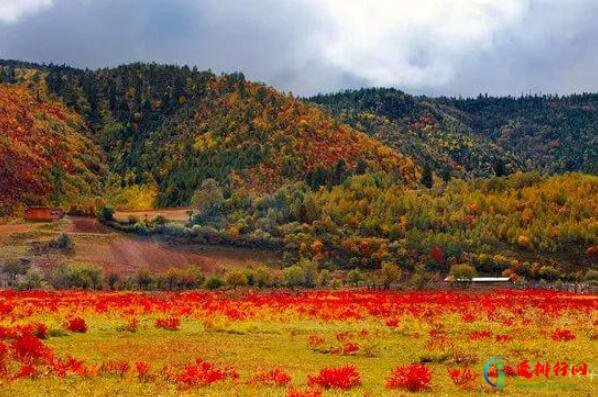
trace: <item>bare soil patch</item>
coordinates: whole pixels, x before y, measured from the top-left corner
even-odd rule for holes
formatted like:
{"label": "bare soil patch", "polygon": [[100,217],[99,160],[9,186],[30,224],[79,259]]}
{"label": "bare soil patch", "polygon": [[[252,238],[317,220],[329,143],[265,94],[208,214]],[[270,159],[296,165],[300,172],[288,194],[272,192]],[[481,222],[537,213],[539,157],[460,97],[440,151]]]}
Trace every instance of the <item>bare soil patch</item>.
{"label": "bare soil patch", "polygon": [[[59,263],[99,264],[106,272],[114,272],[123,275],[129,275],[146,268],[153,272],[160,272],[171,267],[199,266],[205,273],[213,273],[223,269],[259,264],[272,264],[276,262],[276,254],[269,250],[250,249],[227,247],[206,246],[193,244],[177,244],[155,237],[144,237],[118,232],[98,222],[95,218],[81,217],[66,217],[63,222],[44,226],[39,224],[0,225],[0,247],[12,256],[31,256],[34,264],[47,269]],[[48,240],[63,232],[69,233],[74,243],[74,251],[68,255],[58,251],[38,256],[32,255],[29,248],[41,239]],[[40,228],[45,229],[39,233],[29,233]],[[12,237],[15,233],[20,234],[16,239]]]}
{"label": "bare soil patch", "polygon": [[122,274],[131,274],[142,268],[147,268],[154,272],[159,272],[172,267],[184,267],[188,265],[195,265],[200,267],[204,272],[211,273],[231,267],[245,266],[255,264],[272,262],[274,256],[264,251],[221,247],[208,247],[196,245],[173,245],[158,239],[134,236],[93,237],[78,235],[75,240],[76,254],[73,258],[69,258],[69,262],[81,262],[98,264],[110,271]]}
{"label": "bare soil patch", "polygon": [[113,233],[113,230],[103,224],[99,222],[94,218],[90,217],[84,217],[74,216],[72,217],[67,217],[70,221],[66,228],[66,232],[82,234],[105,234],[105,235]]}

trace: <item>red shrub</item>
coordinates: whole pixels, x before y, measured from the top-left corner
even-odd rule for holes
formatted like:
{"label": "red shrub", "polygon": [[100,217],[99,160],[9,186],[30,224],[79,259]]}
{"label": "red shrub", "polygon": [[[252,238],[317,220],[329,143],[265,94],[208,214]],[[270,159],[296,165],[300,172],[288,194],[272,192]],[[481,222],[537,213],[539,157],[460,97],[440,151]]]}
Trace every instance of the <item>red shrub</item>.
{"label": "red shrub", "polygon": [[347,342],[343,347],[343,353],[347,355],[351,355],[356,353],[360,348],[358,344],[353,342]]}
{"label": "red shrub", "polygon": [[283,369],[277,368],[269,371],[265,371],[257,373],[251,380],[252,381],[248,382],[253,384],[258,383],[265,385],[272,386],[286,386],[291,380],[291,376],[286,373]]}
{"label": "red shrub", "polygon": [[153,380],[156,377],[151,373],[151,369],[149,364],[145,362],[136,362],[135,367],[137,374],[137,378],[139,381],[146,382]]}
{"label": "red shrub", "polygon": [[491,337],[492,336],[492,332],[487,330],[482,330],[480,331],[473,331],[469,333],[469,339],[473,341],[474,340],[479,340]]}
{"label": "red shrub", "polygon": [[19,337],[20,336],[20,332],[16,329],[12,327],[8,327],[0,326],[0,339],[15,339]]}
{"label": "red shrub", "polygon": [[38,338],[32,335],[26,335],[17,339],[12,343],[12,347],[15,358],[25,364],[46,363],[50,363],[53,358],[53,353],[51,349],[43,344]]}
{"label": "red shrub", "polygon": [[428,333],[430,337],[437,338],[442,338],[447,336],[443,325],[439,324],[434,324],[432,328],[430,329]]}
{"label": "red shrub", "polygon": [[463,350],[454,350],[451,354],[452,361],[456,364],[466,366],[474,364],[478,362],[478,358],[476,354],[472,352]]}
{"label": "red shrub", "polygon": [[117,328],[118,331],[136,332],[138,330],[140,323],[138,319],[133,317],[129,318],[125,324]]}
{"label": "red shrub", "polygon": [[74,374],[80,376],[84,376],[88,374],[88,370],[83,361],[77,360],[69,355],[66,360],[59,359],[52,361],[52,370],[58,377],[63,378],[68,374]]}
{"label": "red shrub", "polygon": [[37,377],[40,373],[35,367],[33,364],[23,364],[17,373],[16,373],[12,376],[16,379],[23,378],[32,378]]}
{"label": "red shrub", "polygon": [[196,359],[195,363],[187,364],[184,368],[182,372],[175,377],[175,381],[178,383],[180,388],[187,389],[193,387],[208,385],[217,381],[227,379],[225,378],[238,379],[238,373],[233,369],[229,370],[217,368],[213,363],[200,359]]}
{"label": "red shrub", "polygon": [[14,310],[14,306],[11,304],[4,302],[0,302],[0,315],[4,315],[3,316],[7,315],[13,311]]}
{"label": "red shrub", "polygon": [[388,327],[392,327],[393,328],[398,326],[398,320],[395,318],[388,318],[385,323]]}
{"label": "red shrub", "polygon": [[516,369],[512,366],[508,365],[505,365],[504,370],[503,370],[506,376],[509,377],[514,377],[518,376]]}
{"label": "red shrub", "polygon": [[160,318],[156,319],[155,324],[156,328],[161,328],[169,330],[178,330],[178,329],[180,325],[180,319],[176,317],[170,316],[172,317],[164,318]]}
{"label": "red shrub", "polygon": [[310,335],[308,339],[308,344],[310,348],[314,350],[318,350],[321,349],[325,342],[324,338],[321,337],[317,335]]}
{"label": "red shrub", "polygon": [[550,338],[556,341],[569,341],[575,339],[576,337],[570,330],[557,328],[553,333]]}
{"label": "red shrub", "polygon": [[429,388],[432,376],[430,370],[427,366],[420,364],[413,364],[405,366],[399,366],[393,369],[386,382],[386,387],[390,389],[403,388],[412,391],[418,391]]}
{"label": "red shrub", "polygon": [[450,377],[454,384],[460,387],[466,388],[467,387],[471,387],[473,382],[478,378],[478,374],[471,370],[466,368],[452,368],[447,370]]}
{"label": "red shrub", "polygon": [[19,325],[11,327],[4,327],[0,326],[0,339],[16,339],[25,335],[30,335],[35,336],[41,339],[45,339],[47,332],[47,327],[44,323],[35,323],[24,325]]}
{"label": "red shrub", "polygon": [[361,384],[360,374],[355,367],[351,365],[347,365],[347,366],[324,368],[316,376],[308,376],[308,384],[311,386],[317,386],[325,388],[336,388],[346,390]]}
{"label": "red shrub", "polygon": [[444,260],[444,250],[440,247],[433,247],[430,252],[430,256],[434,261],[438,263],[442,263]]}
{"label": "red shrub", "polygon": [[69,319],[68,319],[65,325],[65,328],[72,332],[84,333],[87,331],[87,327],[86,323],[84,319],[80,317],[73,317]]}
{"label": "red shrub", "polygon": [[0,376],[6,375],[7,373],[7,364],[8,352],[8,348],[1,340],[0,342]]}
{"label": "red shrub", "polygon": [[[518,376],[516,369],[512,366],[508,365],[505,365],[503,370],[504,374],[508,377],[514,377]],[[489,377],[497,377],[498,375],[498,370],[495,368],[491,368],[487,373]]]}
{"label": "red shrub", "polygon": [[468,323],[470,323],[476,321],[476,317],[474,314],[470,313],[466,313],[461,315],[461,321]]}
{"label": "red shrub", "polygon": [[129,370],[130,366],[128,362],[124,361],[114,360],[110,360],[103,363],[100,367],[100,372],[106,374],[112,375],[116,375],[122,377],[124,377]]}
{"label": "red shrub", "polygon": [[511,340],[512,340],[512,336],[511,336],[507,334],[501,334],[495,336],[495,340],[498,342],[507,342]]}

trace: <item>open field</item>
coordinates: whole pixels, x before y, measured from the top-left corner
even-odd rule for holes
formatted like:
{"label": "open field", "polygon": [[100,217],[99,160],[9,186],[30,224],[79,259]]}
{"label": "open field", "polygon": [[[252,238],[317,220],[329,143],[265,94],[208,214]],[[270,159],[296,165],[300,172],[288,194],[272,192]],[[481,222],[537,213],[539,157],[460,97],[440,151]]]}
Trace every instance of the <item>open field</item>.
{"label": "open field", "polygon": [[[192,244],[180,246],[164,240],[116,232],[91,218],[81,217],[68,217],[61,221],[54,223],[31,223],[8,225],[0,225],[0,261],[22,257],[30,257],[33,264],[45,269],[59,263],[88,264],[100,265],[106,272],[114,272],[125,275],[131,274],[140,269],[146,268],[153,272],[158,272],[173,267],[183,267],[189,265],[197,265],[203,272],[211,273],[220,269],[262,263],[271,263],[275,261],[274,255],[266,250],[205,246]],[[40,253],[31,251],[34,244],[49,241],[64,232],[71,236],[74,244],[74,250],[67,252],[55,250]]]}
{"label": "open field", "polygon": [[[0,385],[6,395],[141,395],[274,396],[297,395],[353,396],[407,395],[409,387],[420,395],[476,395],[496,391],[481,377],[485,363],[493,357],[507,357],[505,386],[502,395],[533,395],[590,396],[595,389],[598,343],[596,325],[598,318],[598,296],[535,291],[502,291],[480,294],[433,291],[399,293],[363,291],[258,292],[118,293],[65,291],[16,293],[4,290],[0,295],[0,355]],[[414,363],[422,364],[413,373],[389,379],[392,369]],[[316,376],[322,368],[350,366],[337,374]],[[497,373],[490,368],[490,379],[496,381]],[[293,389],[314,394],[291,394]],[[583,363],[587,364],[587,372],[579,371]],[[551,367],[543,374],[546,362]]]}

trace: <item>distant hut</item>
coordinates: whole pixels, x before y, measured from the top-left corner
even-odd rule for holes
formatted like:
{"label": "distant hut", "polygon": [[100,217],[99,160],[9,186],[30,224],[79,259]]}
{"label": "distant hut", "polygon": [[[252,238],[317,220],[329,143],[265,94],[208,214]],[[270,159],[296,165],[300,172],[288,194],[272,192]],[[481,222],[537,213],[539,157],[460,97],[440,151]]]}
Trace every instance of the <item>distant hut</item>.
{"label": "distant hut", "polygon": [[33,207],[26,210],[24,215],[25,220],[32,222],[51,222],[59,220],[64,216],[64,212],[61,208],[39,207]]}
{"label": "distant hut", "polygon": [[498,289],[505,288],[505,289],[513,287],[513,280],[509,277],[474,277],[471,279],[456,279],[456,280],[449,276],[443,280],[448,283],[452,283],[467,284],[470,288],[479,289]]}

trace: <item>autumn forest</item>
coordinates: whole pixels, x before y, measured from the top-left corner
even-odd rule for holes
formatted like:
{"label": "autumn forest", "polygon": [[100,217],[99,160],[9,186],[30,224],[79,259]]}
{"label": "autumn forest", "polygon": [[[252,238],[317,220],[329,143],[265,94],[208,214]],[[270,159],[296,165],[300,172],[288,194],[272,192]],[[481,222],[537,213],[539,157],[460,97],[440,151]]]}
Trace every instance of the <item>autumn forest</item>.
{"label": "autumn forest", "polygon": [[[57,206],[70,213],[94,215],[114,230],[203,244],[276,250],[283,267],[297,268],[299,283],[308,286],[351,270],[356,283],[363,273],[377,274],[395,270],[422,283],[463,264],[478,274],[547,281],[595,279],[598,254],[598,95],[453,98],[414,96],[395,89],[366,89],[300,98],[248,80],[240,73],[220,75],[187,67],[137,63],[108,69],[82,70],[64,66],[2,61],[0,65],[0,215],[7,219],[21,216],[28,207]],[[186,219],[175,221],[162,217],[116,219],[115,211],[135,211],[174,207],[190,208]]]}

